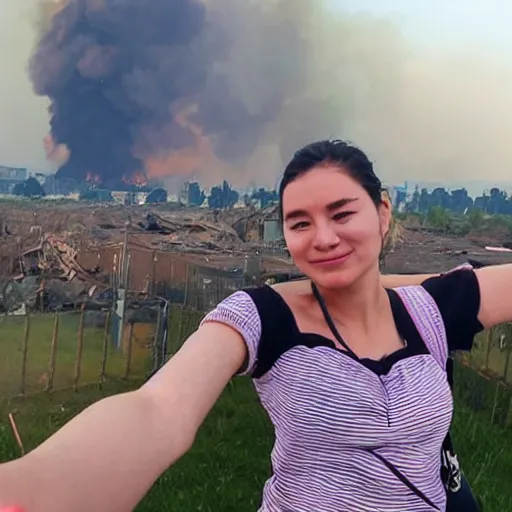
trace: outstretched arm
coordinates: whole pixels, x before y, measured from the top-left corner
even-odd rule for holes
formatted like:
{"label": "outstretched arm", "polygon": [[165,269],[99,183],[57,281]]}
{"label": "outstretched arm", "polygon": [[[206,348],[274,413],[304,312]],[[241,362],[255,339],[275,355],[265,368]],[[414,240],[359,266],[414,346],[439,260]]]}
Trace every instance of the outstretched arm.
{"label": "outstretched arm", "polygon": [[480,308],[478,318],[485,328],[489,328],[495,325],[508,322],[512,322],[512,302],[511,298],[512,284],[512,264],[505,264],[485,267],[475,270],[480,289]]}
{"label": "outstretched arm", "polygon": [[[482,267],[474,270],[476,276],[478,281],[480,292],[480,306],[478,315],[478,319],[485,329],[503,323],[512,322],[512,264],[503,264]],[[418,274],[416,275],[381,275],[381,281],[384,287],[389,288],[411,285],[419,285],[428,279],[440,274]]]}
{"label": "outstretched arm", "polygon": [[159,476],[191,447],[199,427],[229,380],[243,364],[248,352],[241,336],[228,326],[210,321],[200,327],[169,362],[139,390],[103,399],[82,412],[40,446],[21,459],[0,466],[0,506],[19,505],[29,512],[87,512],[94,511],[123,512],[133,510]]}

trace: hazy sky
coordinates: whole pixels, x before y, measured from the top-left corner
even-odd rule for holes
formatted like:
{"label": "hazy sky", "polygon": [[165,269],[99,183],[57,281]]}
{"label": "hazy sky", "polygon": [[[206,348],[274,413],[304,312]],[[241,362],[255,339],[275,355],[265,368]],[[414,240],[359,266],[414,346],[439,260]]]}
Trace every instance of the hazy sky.
{"label": "hazy sky", "polygon": [[500,48],[512,52],[512,33],[510,29],[510,21],[512,17],[512,2],[505,0],[329,0],[333,7],[354,12],[365,11],[372,14],[386,16],[396,21],[406,35],[412,39],[428,44],[448,45],[469,42],[483,44],[495,45]]}
{"label": "hazy sky", "polygon": [[[512,64],[506,64],[512,61],[512,32],[509,27],[512,16],[512,2],[493,0],[326,0],[334,9],[355,12],[365,11],[373,16],[388,18],[394,22],[414,47],[420,45],[431,60],[441,48],[447,48],[455,54],[465,52],[467,48],[479,49],[480,57],[492,54],[493,65],[488,67],[471,68],[471,58],[466,55],[462,66],[462,75],[468,77],[478,69],[492,74],[497,69],[503,78],[495,77],[496,83],[507,80],[509,96],[505,97],[504,87],[495,90],[490,86],[488,95],[493,95],[490,108],[482,108],[484,122],[492,124],[484,129],[492,132],[496,147],[486,142],[485,151],[500,153],[500,158],[491,161],[488,168],[469,172],[466,178],[475,179],[479,177],[494,180],[512,179],[512,173],[505,166],[509,156],[512,169],[512,157],[503,148],[508,147],[508,139],[512,133],[508,128],[512,127]],[[45,101],[33,94],[26,73],[27,62],[35,39],[35,5],[38,0],[0,0],[0,61],[4,65],[0,85],[0,164],[25,166],[36,169],[49,169],[43,149],[42,140],[48,129],[48,119]],[[445,67],[429,60],[429,73],[442,73]],[[412,169],[412,179],[429,179],[428,172]],[[471,115],[462,111],[465,104],[460,100],[461,124],[467,125]],[[437,130],[429,117],[424,121],[429,130]],[[506,120],[493,124],[500,116],[501,109]],[[402,172],[393,176],[393,180],[403,179]],[[386,159],[385,152],[381,150],[382,159]],[[459,85],[467,83],[461,77]],[[451,96],[450,103],[459,99]],[[478,124],[479,120],[474,118],[470,121]],[[421,118],[418,113],[413,121]],[[485,113],[491,109],[493,115]],[[446,128],[448,138],[451,132]],[[506,63],[504,72],[502,63]]]}
{"label": "hazy sky", "polygon": [[42,141],[48,129],[48,120],[45,101],[34,95],[26,73],[26,65],[34,43],[35,32],[34,27],[34,6],[37,0],[0,0],[0,61],[2,65],[2,76],[0,83],[0,164],[19,166],[40,169],[48,169]]}

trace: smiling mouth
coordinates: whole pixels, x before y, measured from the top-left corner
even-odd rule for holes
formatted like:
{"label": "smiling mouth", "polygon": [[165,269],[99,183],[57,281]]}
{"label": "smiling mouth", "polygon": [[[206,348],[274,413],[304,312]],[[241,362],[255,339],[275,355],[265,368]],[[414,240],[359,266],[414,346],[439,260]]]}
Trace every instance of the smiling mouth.
{"label": "smiling mouth", "polygon": [[327,265],[338,264],[343,262],[351,255],[353,251],[350,252],[345,254],[337,257],[311,261],[310,263],[316,265]]}

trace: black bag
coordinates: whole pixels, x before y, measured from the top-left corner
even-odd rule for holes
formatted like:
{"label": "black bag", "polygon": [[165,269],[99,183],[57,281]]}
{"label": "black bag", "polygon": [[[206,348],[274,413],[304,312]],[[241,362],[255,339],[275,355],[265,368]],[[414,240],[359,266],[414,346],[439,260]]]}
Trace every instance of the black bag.
{"label": "black bag", "polygon": [[[447,503],[446,512],[483,512],[482,502],[475,497],[470,486],[461,469],[453,444],[449,431],[442,445],[442,451],[441,458],[442,462],[441,467],[441,477],[447,493]],[[453,367],[454,363],[452,358],[448,357],[446,370],[449,384],[453,390]]]}

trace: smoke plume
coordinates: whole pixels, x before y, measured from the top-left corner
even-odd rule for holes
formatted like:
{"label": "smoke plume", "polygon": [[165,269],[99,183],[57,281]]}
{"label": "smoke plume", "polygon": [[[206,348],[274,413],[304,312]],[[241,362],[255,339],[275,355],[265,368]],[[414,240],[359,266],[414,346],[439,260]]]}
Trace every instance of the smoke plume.
{"label": "smoke plume", "polygon": [[[59,175],[84,179],[88,175],[99,176],[101,180],[114,182],[147,170],[151,173],[181,172],[179,160],[173,164],[172,155],[182,157],[188,151],[206,153],[207,158],[229,163],[242,161],[255,151],[264,128],[278,115],[286,96],[301,83],[300,66],[295,65],[302,45],[295,26],[277,18],[269,25],[274,13],[279,14],[279,4],[267,11],[255,3],[242,6],[235,0],[225,0],[208,5],[195,0],[152,0],[148,3],[137,0],[70,0],[54,13],[50,27],[42,37],[31,61],[30,72],[36,93],[51,98],[51,140],[55,146],[66,145],[70,156],[59,170]],[[249,27],[242,42],[240,28],[247,23]]]}
{"label": "smoke plume", "polygon": [[298,146],[311,140],[332,136],[350,139],[370,153],[382,177],[389,182],[410,178],[450,179],[476,178],[491,169],[505,169],[512,156],[512,148],[507,137],[512,128],[512,114],[502,106],[511,102],[512,66],[491,49],[468,47],[462,51],[446,48],[441,51],[413,47],[394,22],[369,16],[334,12],[319,0],[70,0],[46,11],[41,24],[42,35],[30,63],[30,74],[36,93],[50,98],[51,133],[46,142],[48,156],[60,164],[59,175],[83,179],[90,176],[112,183],[144,173],[152,177],[182,174],[212,184],[224,178],[239,186],[253,182],[274,185],[282,164]]}

